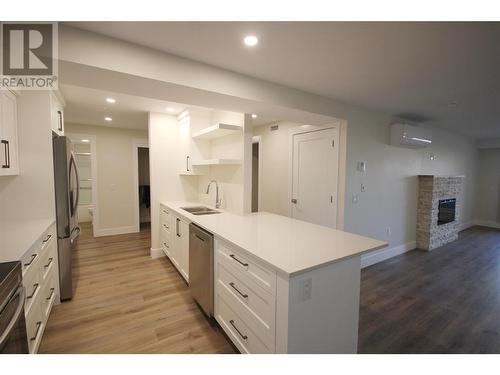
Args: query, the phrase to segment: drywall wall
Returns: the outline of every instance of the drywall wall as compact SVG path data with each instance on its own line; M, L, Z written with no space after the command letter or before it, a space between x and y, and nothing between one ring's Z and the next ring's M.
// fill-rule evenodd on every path
M151 245L152 249L161 249L159 235L160 228L159 217L160 219L159 208L160 202L166 201L185 200L196 200L198 196L196 177L188 176L179 176L179 173L185 163L185 157L180 140L180 131L181 127L176 117L169 115L158 113L150 113L148 117L149 141L150 151L149 155L150 165L151 203Z
M389 146L389 126L392 117L376 113L360 112L355 116L349 116L347 130L347 149L345 215L345 230L387 241L390 248L407 245L411 249L416 235L417 174L456 175L465 175L461 214L464 226L474 220L474 210L477 161L477 151L472 139L440 129L433 129L433 143L429 148L417 150ZM271 131L269 126L254 127L254 135L261 136L261 210L288 216L289 205L287 193L288 189L290 130L300 125L288 122L280 122L278 131ZM366 172L362 173L356 170L358 161L365 161L367 165ZM352 201L353 194L358 194L358 204ZM361 192L361 183L365 186L365 192ZM429 156L434 154L434 161Z
M41 91L24 91L17 97L18 115L18 139L20 174L16 176L8 176L0 177L0 228L4 222L18 222L22 225L27 225L32 220L48 219L55 220L54 176L53 167L50 101L49 92Z
M222 203L221 207L231 212L240 213L244 212L244 149L244 131L209 141L210 158L217 158L238 159L242 161L242 165L213 166L204 170L208 172L198 178L198 200L206 204L215 205L216 196L215 186L212 186L208 195L206 193L208 183L212 180L216 180L219 185L219 192ZM244 114L226 111L212 110L210 116L210 121L207 126L219 123L229 124L244 127L245 118ZM199 143L208 141L196 141Z
M254 136L260 136L260 142L261 144L259 157L261 162L260 174L261 178L260 185L261 189L260 204L259 211L266 211L286 216L289 214L288 187L290 134L291 129L298 127L300 124L282 121L278 123L278 130L271 131L270 126L262 126L254 127L253 132Z
M145 131L78 124L66 123L66 132L74 135L79 134L93 135L96 139L97 196L97 206L94 210L94 235L98 236L134 232L135 228L134 221L134 205L138 204L138 198L134 197L133 186L133 173L137 173L133 169L133 143L135 139L147 139L148 135Z
M477 204L477 211L476 215L479 224L500 227L500 147L493 149L482 149L478 151L479 157L478 189L476 202Z

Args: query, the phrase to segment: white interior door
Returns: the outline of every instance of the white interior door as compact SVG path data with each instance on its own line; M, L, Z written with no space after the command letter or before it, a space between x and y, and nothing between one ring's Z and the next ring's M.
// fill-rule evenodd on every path
M293 135L292 198L292 217L298 219L329 227L336 228L337 206L338 157L339 132L338 128L332 128Z

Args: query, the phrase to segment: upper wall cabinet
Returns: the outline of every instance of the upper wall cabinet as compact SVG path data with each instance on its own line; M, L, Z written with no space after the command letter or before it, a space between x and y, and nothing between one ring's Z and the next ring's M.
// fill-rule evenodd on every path
M17 104L16 95L7 90L0 90L0 161L1 165L0 172L0 176L19 175L19 170L18 143Z
M64 136L64 100L61 95L57 92L51 92L51 128L53 132L60 136Z

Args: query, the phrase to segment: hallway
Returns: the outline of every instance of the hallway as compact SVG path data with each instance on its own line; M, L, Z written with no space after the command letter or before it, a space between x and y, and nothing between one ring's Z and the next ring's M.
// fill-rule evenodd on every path
M139 233L93 238L91 234L91 228L89 224L82 226L82 234L74 255L74 279L77 283L74 298L70 301L54 307L47 326L39 352L44 353L233 353L234 349L218 326L212 326L202 314L189 295L188 287L171 264L166 258L150 259L150 228L145 228Z

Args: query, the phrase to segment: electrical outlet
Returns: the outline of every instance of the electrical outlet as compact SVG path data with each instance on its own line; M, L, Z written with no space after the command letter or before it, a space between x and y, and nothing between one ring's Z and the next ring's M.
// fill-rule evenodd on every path
M354 193L353 192L352 198L352 202L353 204L357 204L359 200L359 198L358 194Z
M308 300L312 298L312 278L308 278L300 281L300 301L304 301Z

